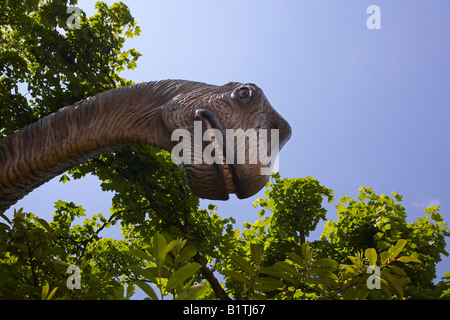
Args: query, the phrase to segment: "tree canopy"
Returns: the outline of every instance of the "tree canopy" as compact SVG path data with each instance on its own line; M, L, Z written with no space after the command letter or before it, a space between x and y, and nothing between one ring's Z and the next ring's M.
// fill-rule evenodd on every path
M442 279L436 279L436 266L442 254L447 256L445 239L449 233L438 206L429 207L417 221L408 224L406 210L401 204L402 196L396 192L378 195L370 187L361 187L357 199L344 195L335 206L338 214L338 221L327 221L320 239L308 239L319 223L327 220L327 212L322 203L334 201L333 191L312 177L300 178L284 178L275 172L267 185L264 197L256 200L254 206L260 208L257 221L239 227L233 218L222 219L216 206L210 205L207 210L199 208L199 199L190 193L183 174L172 162L169 153L149 146L135 145L99 156L69 171L60 178L61 184L93 173L102 181L101 189L114 192L110 213L98 213L78 224L74 220L87 215L82 205L55 199L53 221L42 220L38 213L16 208L13 215L1 214L0 228L0 299L132 299L138 287L151 299L450 299L450 272ZM136 49L122 50L126 38L140 35L140 30L126 5L120 2L109 6L101 2L96 3L97 13L91 18L80 12L80 28L69 28L66 22L70 15L66 9L77 2L60 0L46 1L30 0L23 1L9 0L0 2L0 30L2 40L0 50L0 138L5 136L67 105L109 89L134 83L119 76L124 68L133 69L140 54ZM103 238L102 230L120 223L123 239Z

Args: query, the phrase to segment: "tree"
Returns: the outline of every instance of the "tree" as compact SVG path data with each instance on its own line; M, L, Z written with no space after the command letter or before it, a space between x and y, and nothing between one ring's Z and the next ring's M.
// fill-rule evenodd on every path
M405 249L406 253L422 261L420 268L407 266L404 268L411 282L408 286L408 293L417 298L434 298L433 290L434 286L433 281L436 277L436 264L441 261L441 254L447 256L445 237L450 235L437 205L425 209L425 216L412 223L407 223L406 209L401 204L402 196L396 192L392 192L390 197L384 194L380 195L375 194L371 188L360 187L357 200L344 195L337 206L338 222L330 221L326 223L321 245L324 256L333 256L339 259L343 259L348 255L369 247L379 250L385 250L401 239L407 239L408 243Z
M234 218L223 219L217 212L218 208L212 204L206 209L199 209L199 199L190 193L183 174L171 161L170 154L150 146L134 145L95 158L61 176L61 184L94 173L102 182L102 190L115 192L109 214L98 213L78 224L74 222L87 214L81 205L55 199L55 212L51 221L46 221L23 209L15 210L13 216L1 215L0 228L0 299L131 299L138 286L151 299L364 299L449 298L448 278L434 286L435 268L445 250L445 238L448 234L447 227L436 207L427 208L425 217L413 223L405 223L406 211L400 204L401 196L394 192L393 198L377 195L369 188L362 188L358 199L343 197L336 207L339 214L337 222L328 221L320 240L312 241L307 240L320 220L326 220L326 210L322 205L323 201L333 202L333 191L313 178L283 178L275 173L267 185L265 196L254 203L261 208L257 222L244 224L243 229L236 228ZM118 76L124 68L134 68L140 54L134 49L122 51L125 38L139 35L139 28L125 5L119 2L109 7L100 1L96 4L97 12L92 18L81 13L81 28L69 29L66 24L68 18L67 7L77 1L47 1L27 0L20 6L13 0L1 2L0 28L1 36L0 135L4 136L66 105L108 89L133 83ZM121 224L122 240L103 238L102 231L117 223Z
M119 72L127 68L133 69L140 54L134 49L122 51L125 38L140 35L140 30L124 3L116 3L109 7L103 2L96 3L97 14L89 18L81 11L81 28L68 29L66 23L70 16L67 12L67 7L77 4L75 0L57 0L49 1L27 0L23 1L7 0L0 3L0 30L2 41L0 47L0 106L0 137L7 135L65 106L103 91L133 83L119 76ZM25 84L28 93L23 94Z
M284 284L284 290L290 298L393 298L440 298L443 294L444 282L437 286L432 282L436 277L435 268L440 259L440 254L447 255L445 237L449 236L447 225L438 211L439 207L428 207L424 214L431 215L431 219L424 217L413 223L406 223L406 209L397 202L401 202L402 196L392 191L393 199L384 195L378 196L369 188L361 187L358 199L352 199L347 196L342 197L336 207L338 214L338 221L328 221L320 239L310 243L302 241L301 233L307 234L315 228L319 219L325 219L325 210L322 206L322 201L326 199L331 202L333 191L320 185L319 181L312 178L282 179L276 173L267 185L266 198L259 199L254 203L261 206L260 217L266 214L267 208L273 212L264 221L258 220L253 225L247 224L243 236L246 249L254 243L258 243L263 250L264 261L258 267L272 276L276 275L291 285ZM382 291L369 291L366 285L368 268L372 265L379 267L382 275L380 281L387 281L381 287ZM252 282L231 271L226 271L230 277L247 286ZM280 268L289 275L286 279L280 275ZM240 255L253 257L248 249ZM248 267L246 272L251 275L257 274ZM237 296L245 296L244 292L236 292ZM302 230L304 226L311 227L306 231ZM319 266L330 269L313 269ZM318 271L318 276L308 279ZM318 289L314 284L322 285ZM406 256L399 256L400 252Z

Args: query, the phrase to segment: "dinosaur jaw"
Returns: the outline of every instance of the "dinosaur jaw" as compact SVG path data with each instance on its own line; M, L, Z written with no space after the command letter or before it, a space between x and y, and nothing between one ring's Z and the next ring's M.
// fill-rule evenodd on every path
M235 172L235 169L233 164L226 163L226 144L224 132L220 122L213 112L205 109L199 109L195 111L196 118L194 119L202 121L202 136L207 133L209 142L214 150L216 161L209 165L202 164L202 166L207 166L210 176L215 181L211 189L206 190L205 194L194 189L194 193L204 198L215 200L228 200L231 193L238 193L239 187L239 181ZM222 139L217 139L213 132L221 135Z
M234 141L228 141L220 122L212 111L200 109L196 111L196 120L202 120L202 137L206 132L209 139L203 138L212 145L215 153L216 159L213 164L207 164L197 165L197 169L201 170L205 174L202 176L196 175L198 188L194 186L194 181L189 181L189 175L187 175L189 184L193 193L200 197L213 200L229 200L229 194L234 193L238 199L243 199L251 197L264 187L269 179L269 175L265 174L261 174L263 168L267 170L267 165L263 165L259 163L251 164L249 163L235 164L235 158L227 162L226 151L228 147L234 148ZM212 150L212 147L206 146L210 150L202 149L202 152ZM220 135L222 139L216 139L215 134ZM245 150L246 154L251 151ZM234 139L233 134L230 139ZM234 154L237 155L236 148Z

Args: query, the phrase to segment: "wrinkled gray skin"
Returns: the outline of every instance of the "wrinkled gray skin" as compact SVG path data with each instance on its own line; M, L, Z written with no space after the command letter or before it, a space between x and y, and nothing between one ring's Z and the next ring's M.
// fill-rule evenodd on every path
M171 134L176 129L187 129L193 134L195 120L202 120L204 129L211 128L221 129L226 142L226 129L279 129L280 148L290 138L291 129L288 123L273 109L261 90L254 84L229 83L222 86L217 86L182 80L164 80L139 84L107 91L78 102L47 116L0 141L0 212L3 212L34 189L58 175L90 158L117 147L138 143L153 145L170 152L179 141L171 141ZM247 198L258 192L267 182L268 176L260 174L261 164L203 164L182 165L191 191L197 196L208 199L227 200L230 193L235 193L238 198Z

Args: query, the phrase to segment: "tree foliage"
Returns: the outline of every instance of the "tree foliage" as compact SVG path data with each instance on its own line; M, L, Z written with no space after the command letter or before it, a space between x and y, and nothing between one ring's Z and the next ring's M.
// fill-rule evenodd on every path
M348 243L359 243L360 234L355 232L348 242L328 241L330 234L350 234L341 230L344 218L340 216L337 222L328 222L334 229L326 228L319 241L296 242L294 235L300 233L301 223L292 232L292 238L286 243L277 237L278 227L273 216L282 213L275 211L263 221L258 220L252 225L246 224L244 232L234 228L234 221L225 221L215 214L216 207L210 206L209 210L196 209L177 227L161 218L154 226L144 214L140 223L122 221L119 211L113 212L108 219L99 213L77 225L73 221L85 215L84 209L76 204L57 200L53 220L48 222L22 210L15 211L13 219L1 223L0 294L1 298L34 299L130 299L138 286L151 299L191 299L195 298L212 299L229 297L235 299L387 299L448 298L448 276L437 285L428 283L437 262L421 252L421 248L414 246L415 237L393 239L385 231L385 238L393 243L387 246L374 234L372 247L362 245L350 247ZM435 240L448 235L446 223L434 223L419 217L422 238L426 240L433 230L437 235ZM82 288L69 290L67 283L70 277L66 269L71 265L80 266L82 276ZM101 231L121 220L124 239L120 240L100 237ZM284 187L289 188L291 179L282 179L276 174L268 184L266 194L270 195L271 190ZM434 221L442 222L440 214L433 208L427 208L426 214L434 214ZM343 204L359 201L343 197L336 207L341 209ZM224 275L223 292L217 289L219 274ZM358 228L366 225L354 218L349 224ZM317 180L307 178L311 186L321 186ZM269 198L263 198L254 203L270 203ZM445 241L444 246L435 249L445 254ZM273 254L274 248L280 250L278 255ZM301 184L306 179L296 179ZM266 215L267 205L262 210Z
M120 2L109 7L103 2L96 3L97 13L89 18L81 11L80 28L69 29L66 23L70 16L66 8L77 3L73 0L54 0L50 1L28 0L23 1L7 0L0 3L0 34L2 40L0 46L0 137L7 135L65 106L114 87L132 84L132 82L120 77L118 73L126 68L134 68L140 54L134 48L123 52L122 48L126 37L139 36L140 30L126 6Z
M327 212L322 203L334 201L333 191L313 178L283 178L278 174L272 175L263 197L255 201L254 206L260 208L257 219L239 227L233 218L222 218L213 203L206 209L199 208L199 199L190 193L183 174L171 161L169 153L149 146L135 145L105 154L72 169L60 177L61 184L89 174L95 175L102 181L101 189L115 192L109 213L87 213L81 205L56 199L51 222L40 218L38 214L19 209L1 216L0 229L0 299L134 299L138 288L149 299L412 299L422 298L445 299L450 298L449 273L436 285L436 266L442 254L447 255L445 239L449 234L438 207L427 208L424 216L409 224L400 194L378 195L370 188L361 187L358 198L342 197L336 205L338 221L328 221L319 240L308 239L320 221L326 221ZM133 69L140 54L134 49L122 51L125 38L139 35L140 31L128 9L122 2L108 6L101 2L96 3L97 13L90 18L81 13L81 28L69 29L66 24L68 17L67 8L77 1L22 1L8 0L1 3L0 28L2 40L0 50L0 136L7 135L66 105L108 89L133 83L118 76L124 68ZM102 236L104 229L121 224L122 239L110 239ZM79 274L73 273L71 266L78 268ZM79 287L73 285L79 279Z
M336 207L338 214L338 221L329 221L325 226L325 230L322 235L323 244L322 249L324 255L331 255L342 259L346 256L369 247L379 250L385 250L401 239L407 239L408 243L405 249L406 253L422 261L420 269L406 265L405 269L411 280L409 287L410 293L417 297L432 298L433 281L436 277L436 264L441 261L441 255L447 256L445 238L449 235L446 224L443 219L438 206L432 206L425 209L426 217L421 217L416 221L409 224L406 220L407 216L405 209L401 204L402 196L396 192L392 192L390 197L384 194L380 195L375 194L371 188L360 187L360 192L357 199L352 199L347 196L342 197Z

